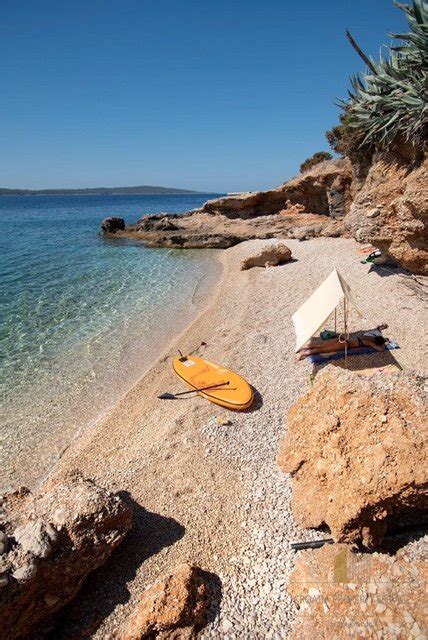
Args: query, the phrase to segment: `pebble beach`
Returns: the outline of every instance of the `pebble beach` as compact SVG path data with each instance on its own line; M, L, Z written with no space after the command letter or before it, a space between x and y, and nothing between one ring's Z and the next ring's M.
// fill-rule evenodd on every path
M385 374L396 368L424 370L424 307L411 278L399 269L375 268L361 262L356 241L348 239L319 238L305 242L287 240L294 260L281 266L240 271L240 261L272 241L249 240L221 253L223 271L219 283L199 316L168 348L144 377L102 418L68 448L50 476L57 479L75 468L110 490L123 492L134 506L134 527L124 542L101 569L89 577L77 598L64 613L61 637L76 637L85 630L86 637L110 639L136 602L143 589L155 581L163 571L181 562L192 562L219 577L212 587L209 623L202 632L202 638L284 638L297 611L286 588L297 555L289 547L289 542L321 537L319 532L302 531L296 526L290 506L290 478L279 470L275 462L281 438L287 425L286 411L310 386L319 369L307 361L297 363L294 352L295 339L291 316L335 266L344 275L365 315L363 322L350 311L350 330L370 329L385 321L389 326L385 334L401 346L398 350L349 358L349 369L370 370L385 366ZM172 371L171 360L178 351L193 352L240 372L256 389L256 402L250 410L240 413L229 412L198 397L182 400L158 400L160 392L184 390ZM343 359L329 366L344 366Z

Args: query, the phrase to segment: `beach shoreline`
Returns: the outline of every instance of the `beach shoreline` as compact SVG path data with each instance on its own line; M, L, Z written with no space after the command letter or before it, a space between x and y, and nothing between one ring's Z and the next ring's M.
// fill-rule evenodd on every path
M111 404L107 406L95 417L90 422L83 425L75 433L70 442L66 445L55 463L37 483L39 485L48 480L55 472L57 466L67 450L78 444L82 436L96 428L99 423L108 418L109 414L114 410L117 405L126 400L127 395L148 376L157 363L163 361L167 354L179 345L181 337L186 335L191 329L192 325L206 313L213 304L221 285L225 269L225 264L220 255L216 255L211 259L220 266L220 272L217 274L215 282L211 282L204 293L207 299L197 307L196 314L183 329L171 338L166 347L159 348L158 353L149 360L144 370L140 373L135 381L116 399ZM207 274L203 274L196 284L192 294L192 302L200 282Z
M308 362L295 363L295 336L290 316L334 268L342 269L359 305L368 315L362 322L350 312L351 328L368 329L386 320L390 326L387 334L401 345L398 351L352 357L351 369L405 368L424 369L423 354L417 346L422 339L422 303L407 288L406 275L399 270L383 272L360 263L355 240L320 238L306 242L286 241L293 253L293 261L278 267L240 270L240 261L273 241L251 240L221 253L222 275L197 317L169 346L148 371L108 413L69 447L50 475L49 482L56 482L75 469L107 489L127 495L134 509L134 527L118 552L97 575L91 576L64 621L70 628L61 638L90 622L105 597L113 604L90 637L103 638L114 632L126 617L142 590L164 571L181 562L193 562L219 576L224 588L220 614L206 631L206 637L222 637L231 619L246 633L250 624L262 635L272 628L284 634L295 616L295 607L284 587L295 563L288 541L309 538L313 533L299 530L294 521L290 503L290 479L278 469L275 462L289 407L307 390L315 368ZM203 343L197 354L240 372L256 388L256 403L252 409L241 413L228 412L198 397L181 401L157 399L161 392L184 390L172 371L171 362L178 349L187 354ZM157 552L147 551L135 558L139 539L155 536ZM219 426L218 417L229 418L229 426ZM253 620L255 599L263 593ZM123 605L123 575L128 594ZM408 325L416 327L409 337ZM406 303L396 304L397 296Z

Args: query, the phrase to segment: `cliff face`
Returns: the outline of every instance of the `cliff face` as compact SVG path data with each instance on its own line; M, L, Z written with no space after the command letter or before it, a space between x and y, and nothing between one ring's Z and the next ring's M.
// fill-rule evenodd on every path
M345 227L358 241L369 242L388 254L401 266L412 272L426 275L428 271L428 253L427 249L428 231L428 162L427 158L417 167L412 169L407 160L398 156L384 155L376 155L366 178L358 192L345 219Z
M352 180L351 164L346 160L334 160L320 163L301 175L272 190L244 194L208 201L202 208L203 212L214 215L223 215L229 218L239 218L246 219L273 214L297 204L303 207L302 212L333 217L337 218L343 216L349 209L351 202L350 192Z

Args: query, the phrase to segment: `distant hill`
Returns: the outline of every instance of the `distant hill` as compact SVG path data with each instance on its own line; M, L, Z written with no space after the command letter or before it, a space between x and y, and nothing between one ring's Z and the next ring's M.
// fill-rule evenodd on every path
M47 189L39 190L17 189L0 188L0 196L3 195L98 195L109 194L109 195L120 194L196 194L200 192L190 190L144 185L145 186L121 187L105 187L77 189Z

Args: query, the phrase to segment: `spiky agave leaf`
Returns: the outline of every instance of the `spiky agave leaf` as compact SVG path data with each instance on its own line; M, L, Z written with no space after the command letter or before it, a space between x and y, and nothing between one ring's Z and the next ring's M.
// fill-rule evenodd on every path
M380 53L378 62L364 55L364 60L370 60L370 68L366 74L350 77L351 87L348 100L340 102L347 116L347 124L358 133L363 145L386 148L401 139L410 142L415 147L422 147L426 138L428 123L428 5L425 0L413 0L413 6L395 3L407 16L410 32L401 34L392 34L393 39L400 40L400 45L388 47L386 57Z

